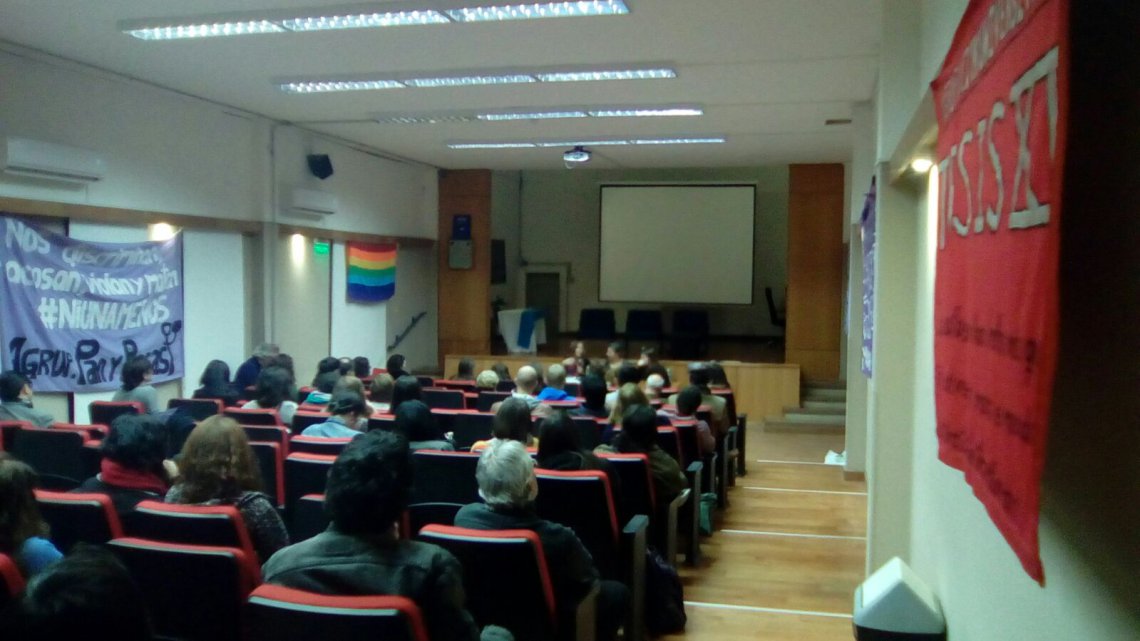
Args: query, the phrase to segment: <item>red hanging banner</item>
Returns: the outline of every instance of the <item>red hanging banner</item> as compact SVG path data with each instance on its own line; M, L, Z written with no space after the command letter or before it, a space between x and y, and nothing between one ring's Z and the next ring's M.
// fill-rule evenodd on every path
M961 471L1032 579L1044 583L1038 540L1039 502L1058 342L1058 272L1062 175L1068 107L1069 0L971 0L941 70L932 87L938 118L939 193L937 270L935 292L935 393L940 460Z

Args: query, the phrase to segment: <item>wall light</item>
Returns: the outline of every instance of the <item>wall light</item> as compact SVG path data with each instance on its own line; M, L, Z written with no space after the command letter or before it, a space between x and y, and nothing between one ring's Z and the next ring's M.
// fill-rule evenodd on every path
M923 157L919 157L912 160L910 164L911 169L917 173L922 174L929 172L934 163L929 158Z
M171 239L180 231L168 223L156 223L148 226L148 238L152 241L165 241Z
M295 266L299 266L305 262L306 256L307 240L305 236L296 232L291 238L291 255L292 261Z

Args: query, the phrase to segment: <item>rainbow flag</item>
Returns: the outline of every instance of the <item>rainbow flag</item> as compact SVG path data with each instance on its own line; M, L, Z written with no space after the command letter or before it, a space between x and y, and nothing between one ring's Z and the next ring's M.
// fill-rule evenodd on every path
M347 297L349 301L360 302L380 302L390 299L395 292L397 245L393 243L389 244L366 244L349 242L347 248Z

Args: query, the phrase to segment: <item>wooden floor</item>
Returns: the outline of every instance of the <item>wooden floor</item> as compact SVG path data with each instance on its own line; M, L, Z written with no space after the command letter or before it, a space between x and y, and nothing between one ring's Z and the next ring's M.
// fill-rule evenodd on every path
M854 588L863 580L867 510L865 482L844 481L842 467L822 465L827 450L843 450L843 434L760 433L758 425L750 427L748 442L748 474L729 490L730 505L716 533L702 541L703 561L698 568L681 567L689 620L685 634L662 637L669 640L731 641L759 639L777 641L833 641L853 639L851 615Z

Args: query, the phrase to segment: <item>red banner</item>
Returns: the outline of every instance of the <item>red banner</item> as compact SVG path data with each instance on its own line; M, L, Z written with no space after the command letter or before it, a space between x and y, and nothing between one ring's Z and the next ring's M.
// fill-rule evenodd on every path
M1038 540L1039 502L1058 341L1058 267L1062 173L1068 105L1068 0L971 0L938 77L932 84L939 123L939 208L935 316L935 358L937 427L940 459L962 472L1031 577L1044 583Z

